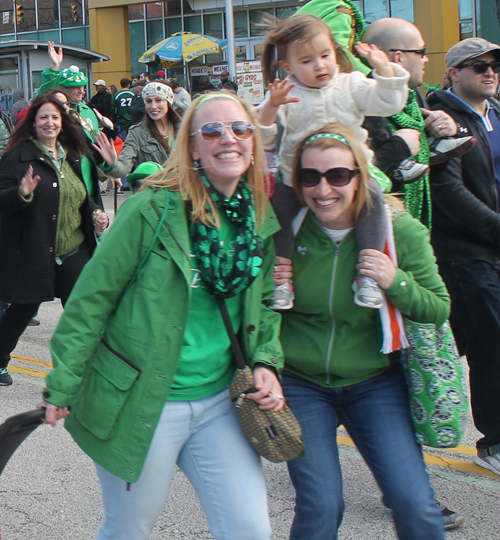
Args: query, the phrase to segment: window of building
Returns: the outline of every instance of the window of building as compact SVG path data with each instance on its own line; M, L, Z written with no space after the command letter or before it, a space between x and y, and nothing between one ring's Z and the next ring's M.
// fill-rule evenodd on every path
M474 14L475 7L472 0L459 0L459 7L460 29L460 39L462 40L476 35L475 26L475 12Z
M165 17L170 16L177 16L181 15L182 11L181 2L180 0L169 0L164 3Z
M234 26L235 38L248 37L248 11L235 11L233 15L234 21Z
M145 64L138 62L138 60L146 50L145 35L145 27L143 21L131 23L129 24L131 49L131 69L132 73L139 73L147 70L147 66Z
M150 19L151 18L158 18L163 16L163 7L162 9L163 4L160 2L153 2L155 3L150 3L146 4L146 18Z
M391 0L390 5L391 17L395 17L407 20L414 23L413 4L413 0Z
M268 30L261 26L263 19L266 14L274 17L274 12L272 8L267 9L250 10L250 34L252 37L257 36L262 36L266 34Z
M70 1L66 0L62 0L61 3L60 9L62 25L63 27L74 26L79 26L83 25L83 8L81 0L74 0Z
M184 17L184 30L189 32L196 33L202 33L202 25L201 16L196 16Z
M60 42L61 38L59 30L50 30L48 31L43 31L39 32L39 39L42 41L49 41Z
M25 32L27 33L22 33L17 35L17 39L23 41L38 41L39 39L39 32Z
M388 0L364 0L363 5L365 19L368 24L376 20L389 16Z
M470 22L460 22L460 40L466 39L467 38L474 37L473 25L472 21L468 21Z
M12 0L0 0L0 18L1 16L0 25L0 34L10 34L14 32L14 20L15 12Z
M83 48L89 48L90 44L88 41L88 36L85 28L76 28L72 29L66 29L62 31L62 39L64 44L70 45Z
M15 5L16 11L16 26L17 32L26 32L33 31L37 29L36 11L35 4L35 0L18 0Z
M179 17L177 18L173 18L165 19L165 36L169 38L172 34L183 31L182 30L182 19L183 18Z
M183 10L183 14L185 15L194 14L195 12L195 10L193 9L189 0L183 0L182 8Z
M128 6L129 14L129 21L142 20L144 17L144 4L133 4L135 5L130 5Z
M58 0L38 0L38 29L50 29L59 27L59 9Z
M285 19L289 18L295 14L299 8L299 6L295 7L290 7L276 8L276 17L279 19Z
M255 60L261 60L263 55L264 49L264 44L258 44L254 45L254 54Z
M203 33L207 35L221 39L223 38L223 22L221 13L216 13L214 14L204 15L204 29Z
M164 32L163 34L164 26L162 20L152 20L146 22L147 32L147 49L153 46L159 42L164 39Z

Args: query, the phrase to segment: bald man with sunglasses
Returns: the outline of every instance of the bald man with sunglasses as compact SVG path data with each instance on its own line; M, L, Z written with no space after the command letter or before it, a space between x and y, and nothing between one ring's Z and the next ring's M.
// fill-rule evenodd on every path
M460 129L469 131L477 140L477 144L468 154L431 168L431 181L433 212L432 241L442 276L448 288L452 300L451 323L460 353L466 355L470 368L471 402L475 426L484 436L476 442L478 454L474 462L500 476L500 224L499 203L500 181L500 105L493 97L498 90L500 66L500 46L480 38L468 38L456 44L446 54L446 64L452 87L448 90L435 92L433 109L445 111L453 117Z

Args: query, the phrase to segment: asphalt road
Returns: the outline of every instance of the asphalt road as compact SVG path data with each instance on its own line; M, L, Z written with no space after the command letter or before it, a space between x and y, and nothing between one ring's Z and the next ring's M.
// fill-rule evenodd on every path
M41 426L26 440L9 462L0 479L0 538L7 540L42 540L93 539L102 516L99 487L92 462L74 443L61 424L56 427ZM499 521L500 477L473 465L474 443L478 436L471 421L461 447L456 452L425 449L431 481L439 500L464 515L466 521L462 527L447 534L453 540L500 540ZM346 511L339 538L359 540L391 540L396 538L389 511L382 505L380 493L368 469L345 432L339 432L344 480ZM43 375L50 367L48 343L61 312L60 303L55 301L42 305L40 312L41 326L27 328L15 352L16 356L10 368L15 383L10 387L0 387L0 422L11 415L34 408L44 384ZM168 501L151 536L152 540L194 539L211 539L202 510L189 483L181 472L176 470ZM285 466L264 462L267 481L270 512L275 540L287 540L293 514L294 494ZM112 208L111 196L105 196L107 208Z

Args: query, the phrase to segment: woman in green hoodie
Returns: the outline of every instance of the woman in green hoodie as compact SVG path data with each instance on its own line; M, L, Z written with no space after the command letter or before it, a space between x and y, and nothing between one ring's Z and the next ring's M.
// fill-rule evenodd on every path
M399 362L399 352L390 353L382 334L378 311L363 309L353 303L351 285L357 271L376 280L391 305L413 321L441 326L449 315L449 296L439 275L426 228L392 203L391 210L397 266L389 256L374 250L362 250L359 259L355 231L357 216L367 197L368 168L362 146L345 126L330 123L319 132L311 134L298 147L293 168L293 185L304 207L295 220L296 244L293 265L296 299L294 308L283 313L281 339L285 355L285 371L283 385L287 399L302 426L307 455L289 462L289 470L297 495L291 540L331 540L337 537L343 514L342 478L336 436L338 426L343 423L374 475L383 494L384 503L391 509L399 539L408 540L441 540L445 537L442 517L434 498L420 448L416 441L411 420L407 387ZM289 267L278 264L274 269L276 283L288 276Z

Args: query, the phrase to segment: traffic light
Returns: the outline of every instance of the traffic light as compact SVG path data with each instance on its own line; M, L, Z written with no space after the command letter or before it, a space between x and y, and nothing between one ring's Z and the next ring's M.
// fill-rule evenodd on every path
M72 18L75 23L78 19L77 6L77 4L71 4Z
M16 13L17 23L19 24L24 22L24 17L23 6L21 5L16 5Z

